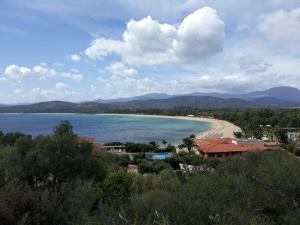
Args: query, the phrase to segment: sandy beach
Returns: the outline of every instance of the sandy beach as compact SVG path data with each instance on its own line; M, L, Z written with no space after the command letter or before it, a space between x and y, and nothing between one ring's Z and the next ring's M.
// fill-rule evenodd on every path
M204 139L209 138L226 138L224 137L234 138L234 132L242 130L239 127L227 121L210 118L197 117L179 116L171 116L155 115L151 115L131 114L98 114L101 115L114 115L135 116L155 118L164 118L173 119L190 120L195 121L206 122L210 124L210 129L207 130L207 131L196 134L196 137Z

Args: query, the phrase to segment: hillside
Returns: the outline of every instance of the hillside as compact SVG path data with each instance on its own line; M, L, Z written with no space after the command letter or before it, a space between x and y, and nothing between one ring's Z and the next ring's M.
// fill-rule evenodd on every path
M277 87L262 91L251 92L246 94L233 94L211 93L196 93L174 96L161 93L155 93L129 98L123 98L107 100L99 100L81 103L75 103L63 101L53 101L11 106L12 105L0 105L0 112L5 113L11 112L14 113L31 113L29 112L44 113L48 112L51 113L57 112L76 113L98 113L121 112L131 110L147 110L151 109L168 110L176 108L205 109L239 109L253 107L300 107L300 90L292 87Z

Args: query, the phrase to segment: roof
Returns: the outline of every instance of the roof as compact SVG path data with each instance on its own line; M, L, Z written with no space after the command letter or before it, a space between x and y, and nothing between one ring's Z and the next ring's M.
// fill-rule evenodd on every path
M232 143L232 139L230 138L211 138L207 140L208 143L213 144L227 144Z
M275 146L279 146L282 144L279 142L265 142L265 146L270 146L268 147Z
M241 146L233 144L212 144L210 145L205 145L198 148L198 150L203 152L206 153L216 153L237 152L256 151L260 151L265 150L265 148L261 146L257 145L253 145Z
M206 153L222 153L237 152L256 151L261 151L267 149L263 146L259 145L252 144L254 145L241 145L233 144L231 138L215 139L208 139L207 141L196 138L192 140L199 146L195 147L200 151Z
M96 142L96 139L92 137L78 137L78 141L79 143L86 142L92 143Z
M93 146L93 150L96 151L100 151L102 149L102 145L98 143L94 143Z

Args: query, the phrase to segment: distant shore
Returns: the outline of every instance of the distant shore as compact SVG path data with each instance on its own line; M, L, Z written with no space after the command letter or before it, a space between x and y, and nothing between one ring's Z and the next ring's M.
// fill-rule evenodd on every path
M201 139L210 138L226 138L224 137L234 138L234 132L241 131L241 128L227 121L210 118L199 117L179 116L174 116L154 115L133 114L108 114L104 113L106 114L96 114L99 115L114 115L123 116L121 115L128 116L140 117L157 118L177 119L184 120L197 121L202 122L206 122L210 124L210 128L206 131L195 134L197 138L203 138Z
M95 114L88 114L91 115L107 115L126 116L141 117L156 118L160 118L186 120L204 122L206 122L210 124L210 128L206 131L195 134L197 138L205 139L206 138L226 138L224 137L234 138L234 132L241 131L240 127L237 126L229 122L224 120L220 120L212 118L199 117L179 116L154 115L134 114L127 114L105 113L97 113ZM85 113L27 113L30 114L87 114ZM21 113L0 113L3 114L23 114Z

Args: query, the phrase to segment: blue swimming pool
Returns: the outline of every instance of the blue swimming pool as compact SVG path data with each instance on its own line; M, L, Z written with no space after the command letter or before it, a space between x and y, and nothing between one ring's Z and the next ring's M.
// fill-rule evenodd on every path
M150 153L146 156L154 160L163 160L171 157L173 155L169 152L165 152L161 153ZM134 156L130 154L129 155L130 160L133 160L134 158Z
M164 152L162 153L151 153L150 156L152 159L159 160L163 160L171 157L172 156L170 152Z

